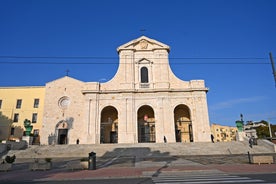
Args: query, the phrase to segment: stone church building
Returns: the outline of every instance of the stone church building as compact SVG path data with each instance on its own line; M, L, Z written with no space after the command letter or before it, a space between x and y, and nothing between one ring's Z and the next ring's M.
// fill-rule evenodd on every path
M82 144L126 143L152 143L173 142L210 142L210 130L206 94L208 90L205 85L203 80L182 81L175 76L171 70L169 63L168 55L170 50L170 47L158 41L142 36L121 46L117 49L119 56L119 67L117 72L113 79L105 83L93 82L83 82L67 76L47 83L45 87L45 92L44 113L41 134L41 144L76 144L77 140Z

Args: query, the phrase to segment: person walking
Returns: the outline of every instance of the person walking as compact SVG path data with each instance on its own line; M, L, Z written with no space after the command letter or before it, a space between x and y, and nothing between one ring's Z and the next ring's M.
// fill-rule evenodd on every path
M167 139L164 135L164 143L167 143Z
M212 133L211 135L211 140L213 144L214 142L214 137Z
M251 149L253 147L253 143L254 141L252 137L250 137L249 141L249 145Z

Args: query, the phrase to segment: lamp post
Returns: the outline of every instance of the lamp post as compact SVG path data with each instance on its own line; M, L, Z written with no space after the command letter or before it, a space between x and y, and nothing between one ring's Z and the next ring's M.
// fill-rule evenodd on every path
M268 121L268 125L270 138L272 138L272 135L270 123L270 118Z
M270 56L271 64L274 77L275 83L275 88L276 86L276 70L275 69L273 57L271 51L269 54Z

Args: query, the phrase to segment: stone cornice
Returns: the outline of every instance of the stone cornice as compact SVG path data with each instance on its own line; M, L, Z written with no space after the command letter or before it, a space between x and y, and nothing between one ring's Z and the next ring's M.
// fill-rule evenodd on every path
M208 92L209 89L207 88L192 88L188 89L152 89L148 90L144 89L138 89L132 90L134 89L128 90L81 90L82 94L87 94L91 93L96 94L110 94L127 93L148 93L165 92L190 92L203 91Z

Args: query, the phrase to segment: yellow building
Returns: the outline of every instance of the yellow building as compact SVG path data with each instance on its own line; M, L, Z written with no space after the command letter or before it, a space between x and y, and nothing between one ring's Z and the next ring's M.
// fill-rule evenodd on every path
M220 125L216 124L212 124L211 127L211 132L214 137L214 142L223 142L232 141L236 141L236 137L237 127L233 127Z
M0 87L0 140L17 140L21 139L24 134L25 129L24 126L24 120L26 119L30 120L33 127L32 133L38 138L34 140L39 142L39 132L42 126L43 112L44 105L45 87Z

